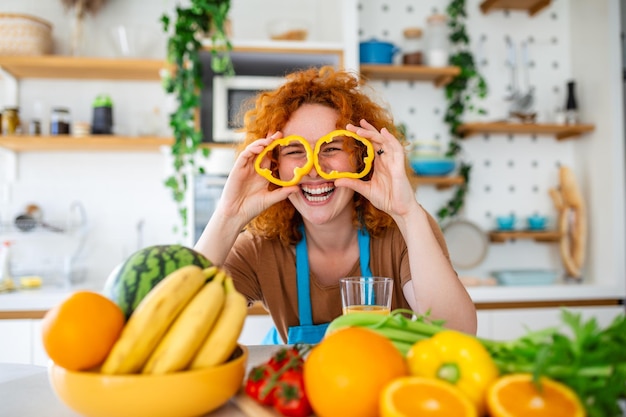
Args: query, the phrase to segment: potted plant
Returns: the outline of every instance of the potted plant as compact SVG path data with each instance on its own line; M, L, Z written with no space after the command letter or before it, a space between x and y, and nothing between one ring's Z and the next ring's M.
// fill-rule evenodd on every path
M487 84L478 70L469 46L470 40L465 27L465 21L467 17L465 0L451 0L446 9L449 19L448 25L450 29L449 37L452 49L452 54L449 59L450 65L459 67L461 71L446 87L446 95L447 105L444 120L448 125L451 139L445 155L449 157L457 156L462 150L457 129L461 125L464 114L469 111L484 114L485 110L475 105L473 101L477 98L483 99L487 94ZM464 205L470 179L471 165L461 161L459 172L464 179L464 183L458 186L451 199L438 210L437 215L440 221L455 216Z
M169 33L167 44L167 60L171 68L166 72L163 81L165 90L175 96L179 107L170 115L170 125L173 129L174 141L171 147L173 163L173 173L165 180L165 185L171 189L173 197L178 206L184 230L187 223L187 208L185 204L185 197L187 193L189 174L202 171L195 163L194 158L200 153L207 157L209 152L207 148L200 149L202 134L196 119L201 100L202 80L202 64L200 58L200 51L208 49L212 55L211 69L217 73L233 74L234 70L230 56L232 46L228 38L226 22L231 0L191 0L187 6L177 6L172 20L166 13L161 18L164 32Z

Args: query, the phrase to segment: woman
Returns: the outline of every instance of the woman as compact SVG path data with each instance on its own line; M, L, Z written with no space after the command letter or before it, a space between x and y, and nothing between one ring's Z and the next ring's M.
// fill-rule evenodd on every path
M321 339L326 324L341 314L339 278L349 276L388 276L394 279L393 308L409 308L420 314L430 311L431 318L445 320L447 327L470 333L476 332L476 315L473 303L451 265L444 239L436 222L417 202L405 169L405 153L390 115L361 91L357 78L346 72L326 67L290 74L286 83L275 91L263 93L258 97L254 108L245 114L246 139L226 183L219 203L195 248L217 264L222 264L232 275L238 290L252 302L261 300L268 309L283 342L315 343ZM337 129L344 129L370 141L376 153L371 172L363 178L324 179L318 172L326 155L325 147L318 156L319 165L310 169L295 185L276 186L254 171L255 159L275 141L293 134L304 138L313 150L320 138ZM291 153L281 147L274 155L274 165L264 160L263 167L273 167L273 177L288 181L293 178L293 169L303 163L291 163L288 158L304 152ZM339 171L358 171L364 167L360 154L353 158L366 147L353 140L352 161L337 162Z

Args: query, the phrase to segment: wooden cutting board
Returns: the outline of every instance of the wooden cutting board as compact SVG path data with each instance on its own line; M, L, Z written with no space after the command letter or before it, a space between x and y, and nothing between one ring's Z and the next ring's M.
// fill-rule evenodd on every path
M247 395L241 389L231 400L246 416L251 417L281 417L280 413L276 412L272 407L268 406L264 406L258 403Z

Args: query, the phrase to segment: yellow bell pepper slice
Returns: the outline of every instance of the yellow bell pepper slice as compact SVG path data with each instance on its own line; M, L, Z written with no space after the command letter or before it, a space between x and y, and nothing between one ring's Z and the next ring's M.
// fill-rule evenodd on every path
M373 146L370 141L348 130L336 130L324 136L317 141L314 151L314 165L319 175L325 179L350 178L362 178L370 172L374 158L374 151ZM367 154L363 161L365 164L363 171L357 173L345 172L339 172L334 170L329 173L324 172L319 162L319 152L323 144L331 142L336 136L349 136L363 143L367 149Z
M474 337L457 331L449 330L444 330L427 339L416 342L409 350L406 357L409 368L412 375L441 379L450 383L455 386L467 396L475 405L479 416L485 415L486 407L486 395L488 387L499 377L499 371L491 356L481 343Z
M257 157L254 164L255 171L270 182L279 186L289 186L296 185L311 169L313 165L312 150L308 142L302 137L294 135L291 135L284 138L275 140L268 145ZM295 141L301 143L305 148L307 163L301 167L295 167L293 173L294 175L292 179L285 181L275 177L270 169L261 167L261 162L266 155L278 146L286 145Z

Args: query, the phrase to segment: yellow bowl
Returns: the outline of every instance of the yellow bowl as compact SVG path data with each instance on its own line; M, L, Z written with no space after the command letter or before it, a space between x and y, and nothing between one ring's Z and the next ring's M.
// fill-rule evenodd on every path
M198 370L178 372L164 375L104 375L94 371L76 372L67 370L55 364L50 365L48 369L49 379L55 393L65 405L83 416L90 417L182 417L200 416L218 408L227 402L241 387L245 374L248 352L244 345L239 345L231 359L223 365Z

